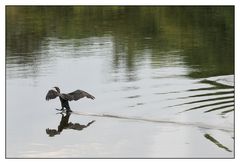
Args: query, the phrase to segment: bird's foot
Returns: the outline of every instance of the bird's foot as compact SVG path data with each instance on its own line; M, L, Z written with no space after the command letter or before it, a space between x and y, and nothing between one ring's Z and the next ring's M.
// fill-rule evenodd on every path
M63 108L61 109L56 108L56 110L61 111L63 111Z
M71 109L67 109L66 112L69 113L67 112L72 112L72 110Z

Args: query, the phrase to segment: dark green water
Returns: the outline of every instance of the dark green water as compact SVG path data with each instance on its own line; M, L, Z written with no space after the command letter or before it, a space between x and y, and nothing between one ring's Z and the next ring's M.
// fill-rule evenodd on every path
M6 157L149 157L168 158L181 157L187 158L204 157L233 157L234 153L234 85L223 85L209 79L213 77L222 78L233 82L234 66L234 8L230 6L214 7L129 7L120 6L98 7L78 6L70 7L33 7L7 6L6 11L6 84L6 130L7 134L6 143ZM56 115L55 108L59 108L60 104L58 100L45 101L45 96L48 90L55 86L59 86L63 92L70 92L76 89L86 90L97 98L93 101L86 99L77 102L70 102L71 109L77 112L69 116ZM46 132L47 128L57 130L58 134L50 137ZM71 123L64 127L60 124L61 119Z

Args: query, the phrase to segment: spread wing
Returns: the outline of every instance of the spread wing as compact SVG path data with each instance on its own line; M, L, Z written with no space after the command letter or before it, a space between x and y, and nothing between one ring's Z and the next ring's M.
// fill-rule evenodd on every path
M54 99L59 96L59 93L53 90L49 90L46 96L46 100Z
M67 99L70 101L75 100L75 101L85 97L92 99L95 99L95 97L88 93L84 91L80 90L77 90L68 94L65 94L69 96L66 96L66 100Z

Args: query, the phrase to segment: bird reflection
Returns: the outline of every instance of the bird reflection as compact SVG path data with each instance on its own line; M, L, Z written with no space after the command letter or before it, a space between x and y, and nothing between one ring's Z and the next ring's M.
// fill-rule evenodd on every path
M70 119L71 112L64 113L62 112L60 113L58 113L62 115L61 120L59 124L58 129L51 129L47 128L46 131L46 132L49 136L50 137L54 137L52 136L59 135L64 129L68 129L79 130L79 131L84 129L85 128L89 126L96 121L94 120L90 122L86 125L82 125L78 123L75 123L69 122L69 117Z

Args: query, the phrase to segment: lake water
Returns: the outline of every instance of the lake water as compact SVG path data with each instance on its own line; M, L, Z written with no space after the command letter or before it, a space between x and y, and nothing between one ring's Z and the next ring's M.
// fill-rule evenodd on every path
M234 158L234 62L233 7L126 7L122 6L104 7L82 7L78 6L70 7L27 7L7 6L6 12L6 158L13 158ZM55 108L60 108L60 101L56 99L49 101L45 101L46 94L53 86L58 86L64 94L81 88L97 98L93 100L84 98L79 101L70 102L72 114L59 114Z

